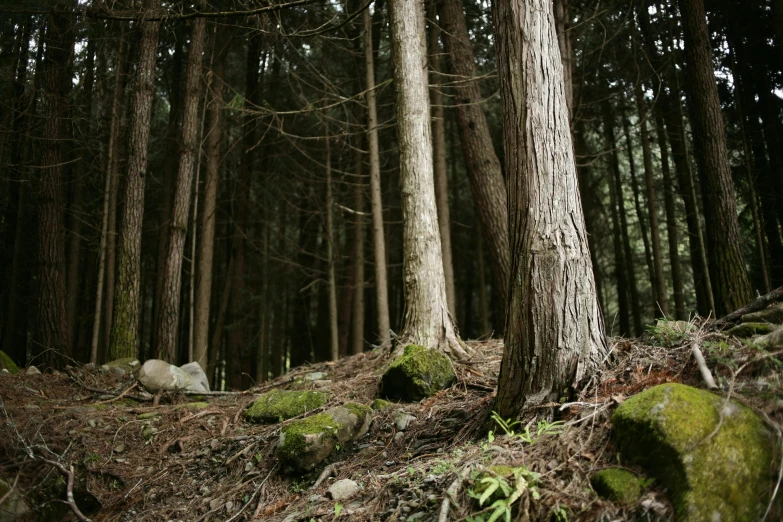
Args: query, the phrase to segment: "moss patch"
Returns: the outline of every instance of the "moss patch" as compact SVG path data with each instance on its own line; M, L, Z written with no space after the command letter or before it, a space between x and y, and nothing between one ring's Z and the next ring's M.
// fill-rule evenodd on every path
M0 368L4 368L8 370L12 374L17 374L19 371L19 369L12 359L4 352L0 350Z
M393 403L389 401L383 399L379 399L379 398L374 400L371 406L372 410L381 410L394 405L393 404Z
M726 333L739 338L749 338L755 335L766 335L776 329L776 325L760 322L750 322L748 323L742 323L728 330Z
M634 474L626 470L618 468L609 468L598 472L591 477L591 485L598 495L609 500L626 504L634 502L638 500L641 494L641 486L638 477Z
M456 382L456 377L450 361L445 355L434 349L411 344L405 347L403 354L393 361L382 377L381 388L381 394L387 398L398 399L405 401L418 401L424 398L432 396L440 390L447 388Z
M260 423L272 423L298 416L321 407L325 404L329 397L329 393L314 391L296 391L274 390L260 396L245 413L245 417L248 421Z
M355 403L347 403L342 406L347 409L353 414L357 416L360 420L364 419L367 414L371 415L373 410L367 406Z
M624 458L641 465L671 492L677 518L681 520L723 520L746 521L755 520L764 508L772 482L775 457L771 434L759 417L748 408L733 402L723 405L724 399L705 391L678 384L664 384L647 390L625 401L615 412L612 419L617 444ZM719 430L713 434L722 416L723 420Z
M206 402L193 402L189 403L178 405L173 410L181 410L185 409L192 410L199 410L207 408L210 405Z
M292 468L302 470L309 470L326 457L334 450L338 442L338 435L341 425L337 422L328 413L321 413L290 423L282 428L276 451L278 456L283 463Z

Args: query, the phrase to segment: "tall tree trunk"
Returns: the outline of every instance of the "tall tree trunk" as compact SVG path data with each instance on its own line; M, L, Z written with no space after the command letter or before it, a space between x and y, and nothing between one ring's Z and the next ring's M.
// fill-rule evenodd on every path
M356 212L354 216L354 246L353 253L354 273L353 286L354 294L353 299L351 345L350 354L362 353L364 349L365 307L364 291L365 287L365 270L364 239L365 235L364 214L364 184L362 175L363 167L361 148L361 139L357 139L357 143L355 147L355 163L356 179L354 189L354 208Z
M609 181L610 193L610 202L613 231L612 235L614 256L615 279L618 305L619 325L619 336L624 337L631 333L630 325L629 302L628 298L630 287L628 281L629 270L626 256L626 252L623 248L623 242L625 238L620 227L620 216L625 209L618 208L619 193L621 189L613 175ZM633 310L638 311L638 304ZM610 334L614 334L613 327Z
M634 89L634 94L639 115L641 141L643 154L643 164L645 176L645 184L647 199L647 209L650 221L651 242L654 268L654 293L657 306L654 311L654 316L661 314L666 318L669 314L667 287L663 270L663 257L661 245L652 157L647 121L648 117L648 109L642 91L641 83L636 82Z
M441 82L441 72L440 49L439 41L441 32L439 27L435 21L436 17L435 0L431 0L429 4L432 12L429 16L433 22L430 29L430 56L432 109L432 122L435 192L442 249L446 287L447 304L452 317L456 317L455 304L454 270L453 266L450 212L449 208L445 128L444 103Z
M709 37L703 0L679 0L684 36L691 120L695 138L696 156L700 167L705 199L705 218L707 233L710 277L714 294L716 316L722 316L749 302L752 296L745 263L742 252L735 197L726 145L725 133L718 92L713 69Z
M160 21L142 21L138 64L133 95L134 99L129 131L130 135L128 169L125 189L121 231L118 253L117 278L114 299L111 335L107 359L136 356L139 343L140 294L141 272L141 237L144 208L144 188L146 176L152 102L154 87L156 54ZM148 13L156 12L160 5L160 0L148 0L144 3Z
M364 36L365 80L367 111L367 135L369 150L371 206L372 218L374 263L376 295L376 306L378 337L379 343L383 346L391 346L386 256L380 170L380 157L378 135L378 120L376 104L372 22L369 10L365 9L363 14Z
M75 35L71 26L72 21L66 12L71 5L64 2L56 5L49 16L44 40L45 44L43 97L45 117L43 131L41 173L41 185L39 197L39 278L38 327L35 346L36 364L47 367L60 367L69 354L68 332L66 318L66 301L65 244L63 217L62 175L63 155L61 145L64 139L64 116L67 112L67 93L70 82L68 72L71 61Z
M198 112L201 88L201 70L204 46L206 18L198 18L193 23L186 75L182 130L182 147L177 177L167 257L165 265L164 282L159 314L156 352L161 359L174 363L178 360L177 345L177 331L180 313L181 275L193 180L194 169L199 149L198 136Z
M553 9L555 20L558 45L561 57L563 68L563 78L564 88L569 117L570 122L573 117L573 55L571 41L569 35L570 24L568 6L568 0L553 0Z
M330 360L335 361L339 359L339 341L336 274L336 251L333 211L334 200L332 188L331 139L328 124L325 124L326 138L326 230L328 285L328 300L330 347Z
M599 309L579 193L563 79L562 63L558 46L551 0L499 0L493 4L506 160L512 266L504 351L498 383L496 410L503 418L516 417L524 405L558 400L563 390L574 386L602 362L607 351L602 317Z
M476 227L477 255L477 268L479 275L479 290L478 288L479 303L480 325L481 329L479 337L482 337L491 335L489 317L489 306L486 289L485 263L483 254L484 250L483 239L481 227Z
M392 0L390 17L397 107L397 130L400 153L400 186L403 221L403 266L405 309L397 353L410 343L438 349L452 357L461 358L468 355L468 350L458 338L447 304L440 235L435 198L432 153L432 142L429 115L429 100L426 70L425 19L423 4L414 0Z
M486 118L481 104L482 98L479 84L476 80L476 73L471 41L468 33L461 0L442 0L439 8L443 31L442 35L445 50L450 58L451 72L461 81L455 82L456 113L462 147L478 218L481 225L485 244L489 252L493 270L493 282L501 301L506 302L509 288L510 260L509 250L507 196L500 163L494 150Z

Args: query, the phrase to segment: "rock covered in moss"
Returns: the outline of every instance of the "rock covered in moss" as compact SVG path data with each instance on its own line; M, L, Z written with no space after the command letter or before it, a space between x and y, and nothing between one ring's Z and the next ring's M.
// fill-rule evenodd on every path
M206 409L209 405L209 403L201 401L193 402L181 404L176 406L173 410L199 410Z
M388 407L393 406L394 403L391 402L383 399L377 398L372 402L371 408L374 410L382 410Z
M746 323L741 323L726 331L727 334L743 339L752 337L756 335L765 335L771 333L779 327L770 323L758 322L748 322Z
M263 394L255 401L245 413L245 418L249 421L259 423L272 423L298 416L321 407L329 400L329 394L317 391L311 391L274 390Z
M140 363L138 359L131 357L121 358L108 362L101 366L108 370L115 368L120 369L128 373L132 373L140 368Z
M441 390L449 387L456 382L456 375L449 359L439 351L412 344L405 347L403 354L392 362L382 377L381 386L381 395L388 398L412 402L431 396Z
M783 349L783 328L779 328L764 336L757 339L756 342L757 344L762 346L769 351L773 351Z
M749 409L732 401L724 405L724 399L705 391L678 384L668 383L649 389L625 401L614 413L612 419L617 444L624 458L641 465L671 493L677 519L689 521L721 520L746 521L756 520L766 505L774 474L774 443L770 432L761 419Z
M763 322L779 324L783 324L783 303L774 306L770 306L759 311L743 315L741 319L743 323L748 322Z
M639 499L641 492L641 485L637 476L632 472L619 468L608 468L595 473L591 478L591 485L598 495L605 499L625 504L634 502Z
M9 356L4 352L0 349L0 368L6 369L9 373L14 374L19 373L19 368Z
M327 458L337 447L354 441L367 433L372 419L372 411L369 407L349 403L303 419L291 422L282 428L276 449L277 456L286 467L295 471L309 471Z

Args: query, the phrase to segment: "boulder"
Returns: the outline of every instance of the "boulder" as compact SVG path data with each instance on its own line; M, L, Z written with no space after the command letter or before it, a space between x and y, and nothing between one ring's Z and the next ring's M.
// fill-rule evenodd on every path
M28 375L41 375L41 373L39 369L35 366L31 365L26 369L25 374Z
M302 472L311 470L326 459L337 447L355 441L368 431L372 418L372 411L369 407L349 403L303 419L292 422L282 427L276 449L276 454L284 466L292 470Z
M19 373L19 368L9 356L4 352L0 350L0 368L8 370L9 373L14 374Z
M776 474L774 439L770 430L752 410L733 401L726 403L724 399L706 391L679 384L669 383L651 388L625 401L614 413L612 419L616 442L624 461L639 464L670 492L677 520L690 521L732 520L738 522L756 520L765 509Z
M433 395L439 391L449 387L456 382L456 375L448 357L434 349L411 344L405 347L403 354L395 359L386 370L381 381L381 395L387 398L413 402Z
M150 359L143 364L139 372L138 378L142 385L148 390L153 393L160 391L187 390L191 390L194 385L193 378L183 370L164 361L156 359Z
M372 402L371 408L374 410L382 410L388 407L393 406L394 403L391 402L383 399L377 398Z
M591 484L593 488L600 497L608 500L625 504L637 501L641 495L641 486L639 478L632 472L619 468L608 468L595 473L591 478Z
M771 351L783 349L783 328L779 328L770 333L764 336L760 337L755 341L758 345L762 346L768 350Z
M321 407L329 400L329 393L309 390L305 391L274 390L263 394L255 401L245 413L246 420L258 423L274 423L298 416Z
M354 481L350 479L342 479L337 481L327 490L326 495L336 501L348 499L357 494L360 490L359 485Z
M779 324L783 324L783 303L777 305L768 307L755 312L743 315L741 319L743 323L748 322L763 322Z
M191 376L194 383L191 389L192 391L203 392L209 392L210 390L209 380L206 374L198 362L194 361L180 366L180 369Z
M749 322L745 323L741 323L726 331L727 335L732 335L736 337L744 339L752 337L756 335L765 335L770 333L779 328L777 325L761 322Z

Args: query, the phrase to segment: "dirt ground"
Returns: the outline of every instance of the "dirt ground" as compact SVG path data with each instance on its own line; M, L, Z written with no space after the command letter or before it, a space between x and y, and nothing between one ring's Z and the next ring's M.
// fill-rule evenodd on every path
M491 416L502 349L501 341L469 342L476 355L468 361L455 364L459 383L420 403L395 405L375 412L370 432L353 445L341 449L322 467L305 476L285 475L280 469L273 452L282 424L260 425L247 423L242 412L262 392L271 389L329 389L333 396L326 408L348 401L372 404L387 355L376 350L338 361L298 368L283 377L242 393L196 397L180 394L164 395L156 407L135 385L134 377L83 365L59 374L0 376L3 423L0 447L1 476L25 495L34 510L27 520L77 520L67 505L67 471L72 470L74 500L86 517L94 521L329 521L480 520L489 518L493 510L480 508L468 490L476 488L475 474L492 465L524 469L529 485L511 511L514 520L671 520L671 504L653 481L637 503L622 506L598 498L588 479L596 470L621 464L612 441L610 415L626 397L667 381L704 387L690 350L695 342L702 348L724 396L730 395L761 413L779 434L783 413L780 360L776 356L718 332L705 331L696 320L689 335L662 335L655 330L640 340L613 338L605 368L591 379L569 404L551 404L526 411L515 433L531 432L530 440L507 436ZM339 504L323 495L333 481L349 477L362 487L360 494ZM417 418L398 434L392 416L399 407ZM306 375L323 371L326 380L307 380ZM200 409L189 404L196 400L209 403Z

